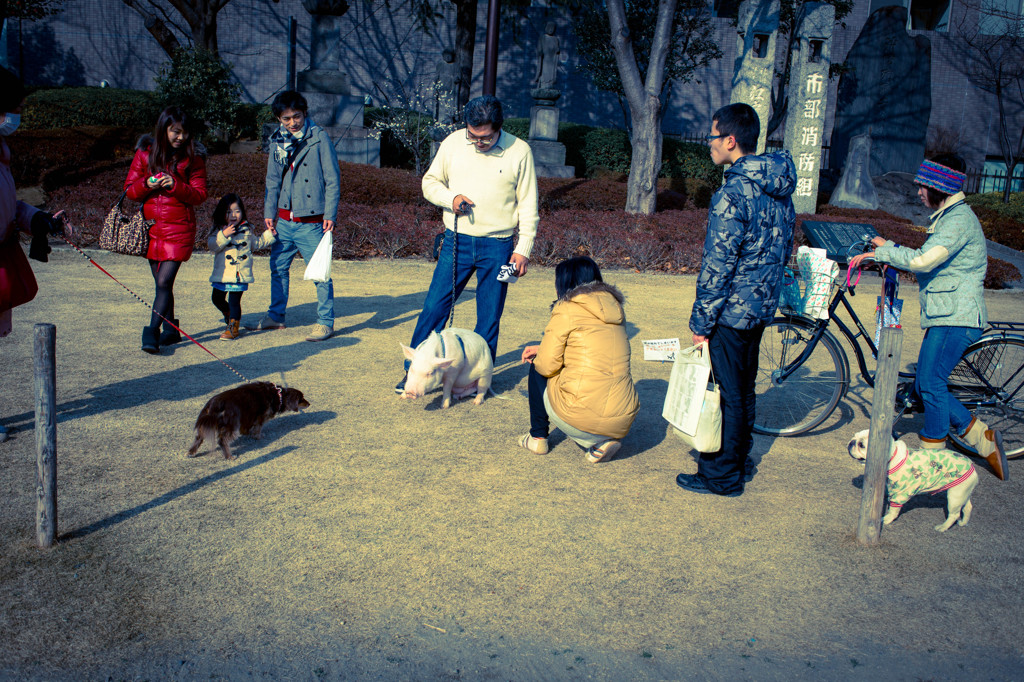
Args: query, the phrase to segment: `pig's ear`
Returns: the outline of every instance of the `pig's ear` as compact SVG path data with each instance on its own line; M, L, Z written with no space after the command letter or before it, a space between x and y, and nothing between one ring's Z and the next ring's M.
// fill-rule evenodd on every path
M439 359L434 361L435 368L440 369L446 369L450 367L453 363L455 359Z
M415 350L411 347L399 344L403 350L405 356L408 360L413 360L415 355Z

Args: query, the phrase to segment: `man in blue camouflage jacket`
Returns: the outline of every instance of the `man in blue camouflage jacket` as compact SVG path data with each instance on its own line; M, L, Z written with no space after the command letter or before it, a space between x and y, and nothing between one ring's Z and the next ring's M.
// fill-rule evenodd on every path
M732 164L725 172L723 186L713 195L696 295L689 322L695 346L707 340L715 379L721 390L722 424L722 446L720 451L700 454L697 474L678 474L677 485L694 492L738 497L743 491L748 457L752 443L760 339L766 323L774 317L781 289L783 270L791 253L795 215L791 197L796 185L796 169L788 151L754 156L761 124L755 111L744 103L726 105L715 113L708 141L712 160L719 165Z

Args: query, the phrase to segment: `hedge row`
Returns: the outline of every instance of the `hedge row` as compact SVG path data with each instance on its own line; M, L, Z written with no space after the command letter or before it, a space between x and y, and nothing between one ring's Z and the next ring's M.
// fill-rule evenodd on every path
M540 180L542 213L541 228L530 260L540 265L552 265L573 254L589 254L603 266L627 267L634 270L673 273L695 273L700 267L708 211L684 200L677 209L664 210L651 217L630 216L621 211L625 185L607 180ZM336 257L344 259L429 257L434 235L442 229L440 210L423 200L418 177L405 171L342 163L341 194L334 251ZM208 162L210 199L197 209L200 225L196 248L204 250L212 210L217 198L230 191L241 195L254 224L262 217L266 157L260 154L214 155ZM120 192L127 168L107 168L91 177L56 190L51 197L52 208L66 207L79 230L80 244L95 246L104 217ZM804 219L856 222L871 221L880 233L912 246L921 245L926 235L908 222L880 211L831 210L821 216L799 216L796 244L805 243L800 227ZM1006 282L1020 277L1013 266L991 259L986 287L999 288Z
M66 129L84 126L106 126L130 129L137 134L152 130L162 106L156 94L148 91L92 87L70 87L34 90L27 98L23 112L23 129L28 130ZM235 118L235 135L240 138L258 139L263 123L272 121L273 117L269 105L245 103L241 104Z
M1011 193L1009 203L1004 203L1002 192L969 195L967 200L977 215L987 237L992 240L1020 251L1024 251L1024 193Z
M566 165L574 166L576 177L593 177L609 173L628 174L631 164L632 149L627 131L570 123L559 123L558 141L566 146ZM711 162L707 147L699 144L682 142L666 137L663 142L662 166L660 176L664 178L689 178L702 180L714 186L720 185L722 178L722 169ZM504 129L522 139L529 139L529 118L513 118L505 121Z

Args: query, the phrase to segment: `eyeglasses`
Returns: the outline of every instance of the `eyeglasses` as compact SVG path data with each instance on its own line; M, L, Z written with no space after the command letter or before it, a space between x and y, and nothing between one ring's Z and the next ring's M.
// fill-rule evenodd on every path
M706 143L709 144L714 140L730 136L726 134L712 135L709 134L704 137Z
M475 144L479 144L488 145L494 142L500 134L500 130L488 136L480 137L472 135L467 128L466 133L467 139Z

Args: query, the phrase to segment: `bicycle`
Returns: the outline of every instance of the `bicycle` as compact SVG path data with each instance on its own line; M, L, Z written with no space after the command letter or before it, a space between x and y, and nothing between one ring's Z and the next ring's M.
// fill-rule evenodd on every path
M765 435L794 436L806 433L823 423L834 411L847 392L851 379L849 359L842 345L830 329L833 325L853 348L861 377L870 387L874 388L874 375L869 371L860 339L865 341L872 357L877 361L878 351L872 338L846 297L855 295L854 285L848 286L842 273L833 280L827 319L811 318L795 311L779 310L782 314L766 325L760 347L754 432ZM1024 457L1024 323L990 322L980 338L967 348L948 380L951 393L991 428L1002 431L1007 458ZM915 376L914 372L900 372L894 425L907 410L921 408L909 397ZM857 334L835 314L842 306L857 328ZM968 454L975 451L955 434L950 433L953 442Z

